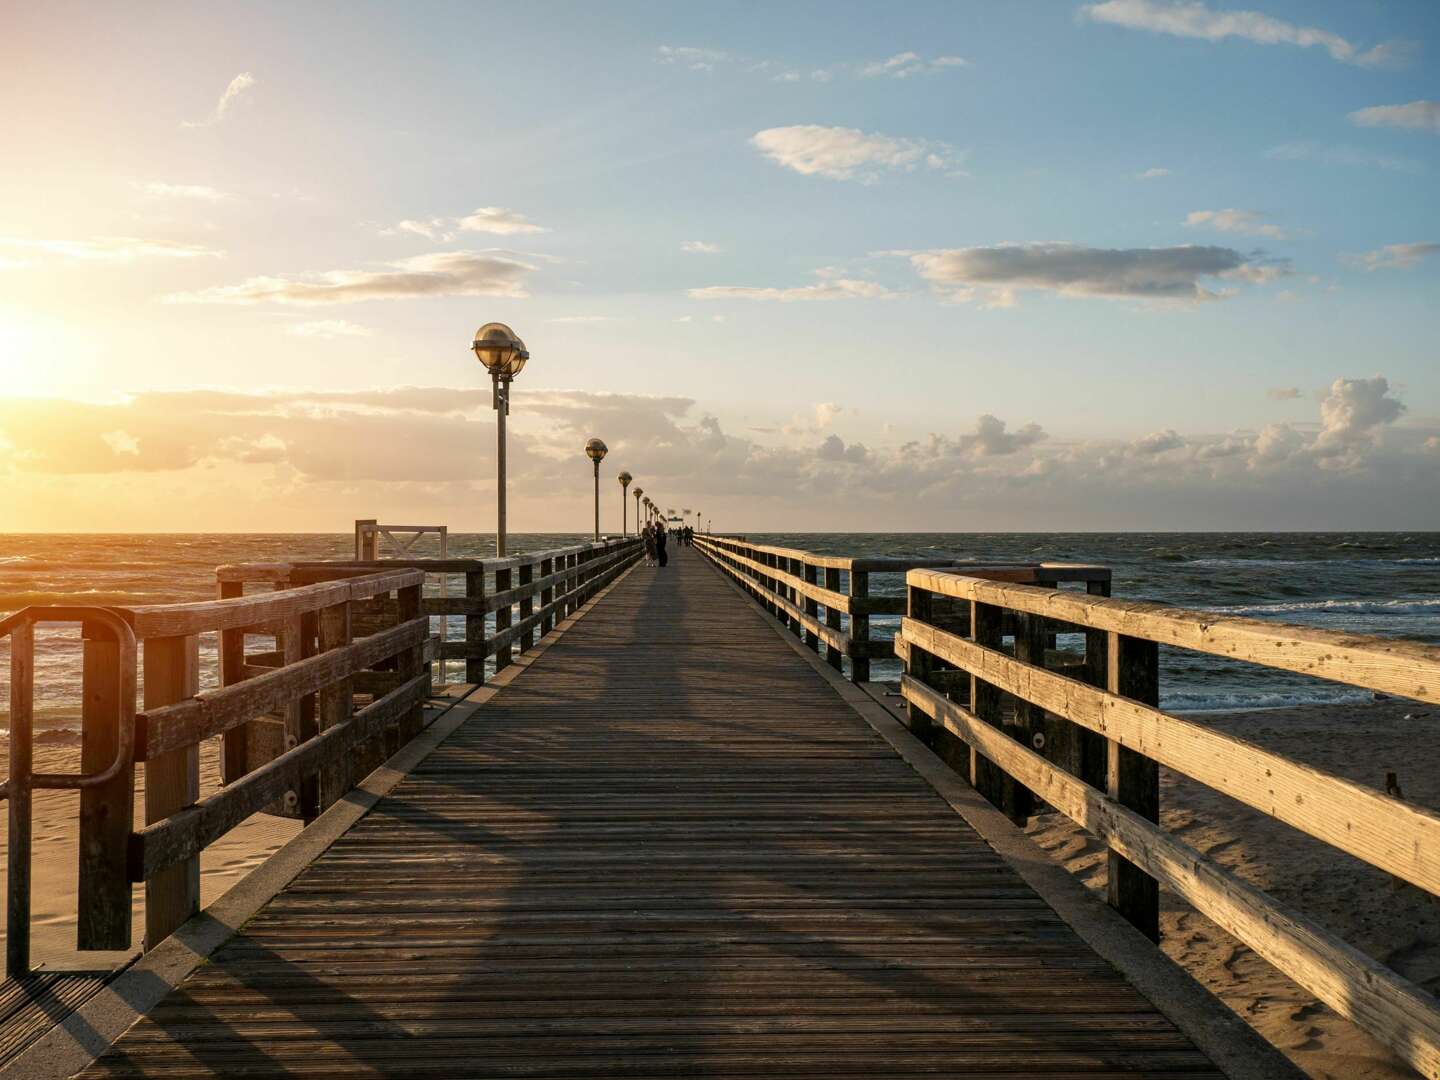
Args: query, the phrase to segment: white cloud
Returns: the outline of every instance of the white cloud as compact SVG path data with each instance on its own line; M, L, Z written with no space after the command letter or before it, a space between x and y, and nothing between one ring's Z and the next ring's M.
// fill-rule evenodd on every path
M187 128L200 128L212 126L222 121L239 98L256 84L254 76L248 72L242 72L233 78L224 91L210 115L204 121L190 122L183 122L181 126Z
M781 166L802 174L841 180L859 179L863 182L874 182L882 172L889 170L910 171L922 166L955 172L954 150L943 144L862 131L857 129L814 125L794 125L761 130L749 141L764 155Z
M1152 167L1138 174L1136 178L1144 180L1162 178L1170 175L1170 169L1161 167Z
M207 288L166 297L167 302L241 304L275 303L300 306L421 297L490 295L517 298L526 296L523 278L536 267L510 257L496 254L462 251L423 255L395 261L382 270L334 270L301 277L260 276L232 285Z
M1286 234L1280 227L1266 222L1263 215L1254 210L1229 209L1192 211L1187 216L1185 225L1189 227L1207 226L1218 231L1251 235L1260 235L1275 239L1286 239Z
M548 232L547 228L530 221L524 214L512 209L497 207L481 207L467 215L455 218L438 217L402 220L395 225L380 230L380 235L389 236L406 233L423 237L436 242L451 242L462 232L479 232L502 235L530 234Z
M1101 249L1066 243L1042 242L913 252L891 252L908 258L921 276L956 301L989 300L992 305L1009 306L1018 290L1047 291L1069 296L1193 302L1217 299L1222 295L1201 286L1202 279L1243 276L1255 265L1250 258L1230 248L1192 245L1162 248L1126 249Z
M149 197L160 199L174 199L200 201L213 203L225 200L227 195L215 188L206 185L186 184L177 184L162 182L145 182L132 185Z
M1278 401L1293 400L1297 400L1301 398L1301 393L1298 387L1284 387L1282 388L1271 388L1266 390L1266 397L1270 400Z
M1132 441L1127 448L1132 454L1143 456L1151 456L1182 448L1186 445L1185 440L1171 428L1149 434Z
M287 328L287 332L296 336L330 339L342 337L366 337L373 336L374 332L372 328L343 319L311 321L293 324Z
M657 50L657 61L662 64L683 66L694 71L711 71L719 64L730 60L729 54L719 50L688 46L678 46L660 45Z
M1029 423L1012 432L1008 431L1006 422L990 414L979 416L974 434L963 435L956 441L961 452L977 457L989 457L1010 455L1044 441L1049 436L1037 423Z
M1386 245L1378 249L1354 256L1342 256L1343 260L1368 271L1373 271L1381 269L1398 269L1414 267L1423 259L1440 254L1440 242L1418 242Z
M1090 20L1168 35L1218 42L1232 37L1264 45L1284 44L1303 48L1320 47L1338 62L1370 67L1390 65L1403 61L1411 46L1404 42L1387 42L1363 50L1338 34L1318 28L1300 26L1254 11L1212 9L1200 0L1107 0L1082 7L1082 14Z
M1369 127L1391 127L1422 130L1440 134L1440 101L1418 100L1405 104L1375 106L1351 112L1348 117L1356 126Z
M1381 375L1366 379L1336 378L1321 406L1321 430L1315 442L1316 451L1322 457L1339 457L1352 464L1358 452L1374 446L1382 429L1396 421L1405 410L1404 404L1390 396L1388 380Z
M589 324L610 323L628 321L626 317L598 314L563 316L548 319L547 322L557 324Z
M915 52L907 51L895 55L883 60L866 63L860 67L858 73L861 77L870 78L882 77L902 79L919 74L926 74L968 65L968 61L959 56L945 55L926 60Z
M28 250L75 260L124 261L145 258L170 258L183 259L222 256L223 252L194 245L161 240L130 237L101 237L83 240L0 237L0 247Z
M698 240L688 240L681 243L680 247L683 252L705 254L717 254L723 250L720 245Z
M138 457L140 453L140 443L138 439L122 429L100 434L101 439L111 450L116 456L125 455L133 457Z
M692 299L709 300L727 300L734 299L787 302L802 301L824 301L846 299L892 299L898 294L874 282L836 276L834 271L826 269L816 273L823 280L813 285L784 288L739 286L713 286L689 289L688 294Z

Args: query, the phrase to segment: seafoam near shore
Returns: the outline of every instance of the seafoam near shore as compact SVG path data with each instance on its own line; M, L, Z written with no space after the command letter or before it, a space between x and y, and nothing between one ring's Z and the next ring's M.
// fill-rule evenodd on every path
M1440 907L1433 897L1243 805L1162 768L1161 815L1162 827L1292 908L1312 918L1431 993L1440 992ZM1162 946L1167 953L1312 1076L1329 1080L1398 1080L1416 1075L1390 1053L1173 894L1162 893ZM1321 770L1381 789L1387 772L1396 771L1405 799L1440 809L1440 707L1384 702L1358 706L1312 706L1256 713L1205 714L1191 717ZM1027 832L1095 890L1104 890L1106 862L1103 847L1067 819L1052 812L1034 818Z

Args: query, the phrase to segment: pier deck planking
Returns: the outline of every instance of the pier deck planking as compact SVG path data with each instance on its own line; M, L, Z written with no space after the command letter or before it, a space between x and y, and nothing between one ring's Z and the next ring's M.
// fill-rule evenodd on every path
M258 916L82 1075L169 1077L579 1077L1219 1076L1206 1057L1094 952L795 654L775 647L774 629L695 553L678 550L665 570L636 568L514 682L454 734Z

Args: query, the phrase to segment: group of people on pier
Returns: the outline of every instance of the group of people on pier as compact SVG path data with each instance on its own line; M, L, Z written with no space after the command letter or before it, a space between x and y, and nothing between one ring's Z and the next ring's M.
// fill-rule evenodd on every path
M662 521L657 520L646 525L641 533L645 546L645 565L663 567L668 563L667 545L670 532ZM687 547L693 542L694 529L686 525L674 530L677 543Z

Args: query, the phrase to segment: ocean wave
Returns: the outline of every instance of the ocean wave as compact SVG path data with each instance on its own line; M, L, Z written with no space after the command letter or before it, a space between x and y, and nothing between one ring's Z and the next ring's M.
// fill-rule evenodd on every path
M1331 613L1349 615L1440 615L1440 598L1398 598L1384 601L1355 599L1349 600L1316 600L1283 602L1263 604L1247 604L1209 607L1202 609L1213 613L1243 615L1278 615L1308 613Z
M1278 709L1312 705L1339 705L1368 703L1375 700L1373 693L1356 689L1340 688L1330 689L1306 689L1259 691L1236 689L1211 691L1181 690L1161 694L1161 708L1171 712L1219 712Z

